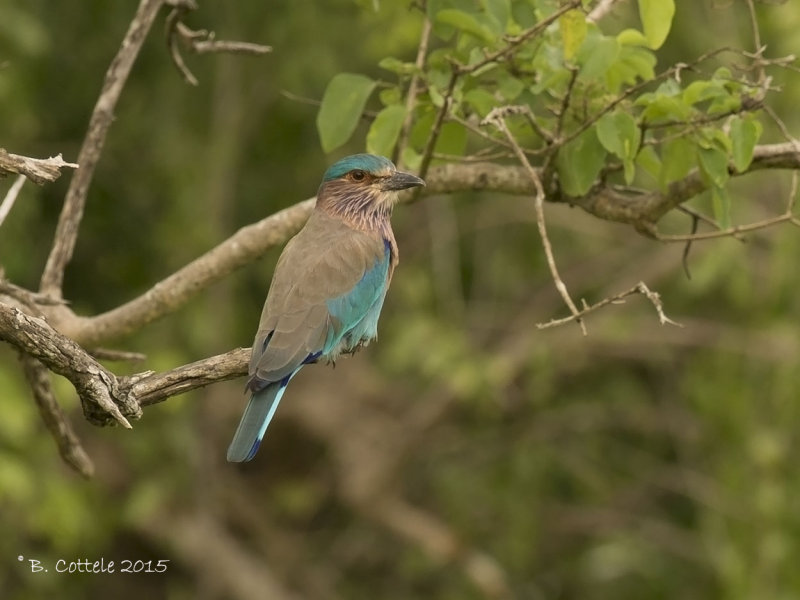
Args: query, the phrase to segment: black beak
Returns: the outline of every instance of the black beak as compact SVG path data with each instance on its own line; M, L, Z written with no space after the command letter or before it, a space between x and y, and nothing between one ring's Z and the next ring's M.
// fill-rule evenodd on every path
M425 186L424 180L414 175L408 173L397 171L382 182L382 189L385 191L397 191L419 186Z

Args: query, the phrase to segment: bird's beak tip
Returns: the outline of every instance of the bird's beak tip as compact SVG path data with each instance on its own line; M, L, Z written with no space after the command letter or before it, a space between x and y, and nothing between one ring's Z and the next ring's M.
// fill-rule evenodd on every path
M423 179L413 174L397 171L390 176L386 181L384 185L384 189L395 191L398 191L414 187L424 187L426 184Z

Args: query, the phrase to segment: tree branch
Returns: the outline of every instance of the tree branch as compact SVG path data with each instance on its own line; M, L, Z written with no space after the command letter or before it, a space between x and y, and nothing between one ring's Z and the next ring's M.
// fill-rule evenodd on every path
M77 169L79 164L64 162L61 154L45 159L38 159L9 153L4 149L0 147L0 177L15 174L23 175L38 185L56 181L61 175L61 169L67 167Z
M583 317L585 315L610 304L614 304L623 303L624 298L637 293L646 297L653 305L658 315L660 324L670 324L679 327L683 326L666 316L663 310L663 306L659 294L650 290L643 282L639 283L626 291L604 299L588 307L584 302L585 308L577 313L560 319L553 319L545 323L536 323L537 329L545 329L561 325Z
M9 189L0 206L0 226L1 226L15 203L22 186L26 180L24 175L19 175L17 179Z
M88 480L94 473L94 464L83 448L77 436L63 411L56 401L52 388L48 371L42 363L28 355L20 354L20 362L43 421L53 437L63 460L72 468Z
M112 339L122 337L163 316L176 310L201 291L238 269L261 257L268 250L284 243L302 227L314 205L315 199L311 198L289 207L258 222L244 227L222 243L155 285L142 295L110 311L91 317L76 316L66 307L54 307L46 312L57 329L87 347L94 347ZM632 225L650 237L655 237L654 224L666 213L708 188L698 171L694 171L682 180L672 183L665 192L621 192L607 186L598 186L584 197L548 198L552 201L567 202L603 219ZM534 184L524 167L479 162L467 164L449 164L432 167L427 175L424 195L447 194L466 191L490 191L515 195L532 195L536 193ZM765 168L800 169L800 154L791 143L757 146L748 172ZM401 195L401 203L412 201L412 195ZM745 173L732 172L736 177Z
M234 270L252 262L271 248L280 245L300 230L307 219L315 200L309 199L274 214L256 223L244 227L225 241L160 282L142 295L115 309L90 318L80 317L57 324L60 329L87 347L93 347L107 340L127 335L158 318L177 309L200 291L226 276Z
M574 318L581 328L583 335L587 335L586 327L558 271L547 231L543 206L545 198L545 193L539 173L531 165L522 149L508 128L505 119L509 114L518 112L515 107L507 107L503 108L495 108L487 115L481 124L492 124L500 130L512 146L517 157L529 178L532 182L535 190L534 201L537 225L546 259L555 287L570 310Z
M173 62L185 81L191 85L197 86L199 82L186 65L179 51L177 41L179 40L191 51L198 54L223 52L240 54L261 55L271 52L272 47L248 42L216 40L214 31L204 30L194 30L185 25L182 20L189 11L198 9L196 3L192 0L173 0L174 7L167 17L166 24L167 45Z
M613 6L621 1L619 0L600 0L595 8L591 11L587 17L588 21L595 23L604 18L615 7Z
M140 418L141 410L137 403L133 402L120 390L115 376L96 361L71 339L56 331L40 318L28 316L18 309L0 302L0 340L6 341L32 357L38 359L54 372L64 376L73 384L81 400L86 418L96 424L107 424L109 416L127 428L132 428L126 417ZM125 414L120 411L120 407L124 410Z
M128 382L124 382L123 386L129 386L130 393L142 407L160 402L177 395L217 382L236 378L247 374L251 348L237 348L227 353L207 358L161 373L147 373L132 377Z

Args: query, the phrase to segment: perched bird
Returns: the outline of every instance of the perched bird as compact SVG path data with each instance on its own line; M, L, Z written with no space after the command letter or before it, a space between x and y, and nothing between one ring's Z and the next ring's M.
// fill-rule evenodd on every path
M352 353L376 337L378 319L393 272L398 262L398 250L389 220L399 190L425 185L420 177L397 171L390 159L368 154L357 154L338 161L326 171L318 191L315 208L303 229L287 243L277 263L253 345L247 387L251 395L227 454L228 462L249 461L254 457L288 383L304 365L324 360L333 361L340 353Z

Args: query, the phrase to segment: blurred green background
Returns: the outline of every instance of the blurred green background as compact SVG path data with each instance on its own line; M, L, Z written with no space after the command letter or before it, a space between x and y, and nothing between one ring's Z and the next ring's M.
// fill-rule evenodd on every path
M59 395L98 470L94 480L84 481L63 465L37 414L11 348L0 347L0 593L4 600L39 598L296 599L519 598L528 599L790 599L800 597L800 476L792 461L798 449L800 329L797 324L800 238L789 226L693 246L688 280L681 265L682 246L661 244L564 206L546 206L556 257L573 297L595 301L643 281L662 294L667 314L685 327L661 327L651 306L639 296L588 317L588 338L573 325L539 332L534 325L565 312L544 264L530 199L490 194L429 198L396 211L394 222L402 259L382 316L380 342L333 368L311 367L296 378L255 461L237 467L224 462L225 451L244 403L243 380L217 385L148 408L131 431L87 425L71 386L59 379ZM386 77L375 65L384 55L413 60L422 19L406 2L336 1L278 0L271 2L204 3L187 23L215 30L219 38L269 43L275 50L268 57L186 56L201 86L186 86L169 60L159 23L149 38L125 89L91 191L76 254L66 274L65 295L79 314L95 314L129 299L247 224L313 195L325 166L340 155L363 150L363 131L334 157L322 154L314 126L316 107L286 96L319 99L332 75L345 71ZM105 71L135 10L135 2L0 2L0 147L29 156L75 159ZM238 346L249 346L279 249L119 345L148 355L144 365L111 364L116 373L166 369ZM11 282L36 288L68 182L68 176L41 189L28 184L0 232L0 262ZM679 2L673 32L659 55L659 68L721 46L752 47L744 2ZM790 189L788 173L760 172L735 182L734 221L745 223L781 213ZM763 36L772 56L800 48L800 5L758 4ZM55 574L55 560L111 560L169 561L165 574ZM798 76L787 70L768 101L796 133ZM688 219L674 216L668 225L686 231ZM30 559L49 567L49 573L31 572Z

